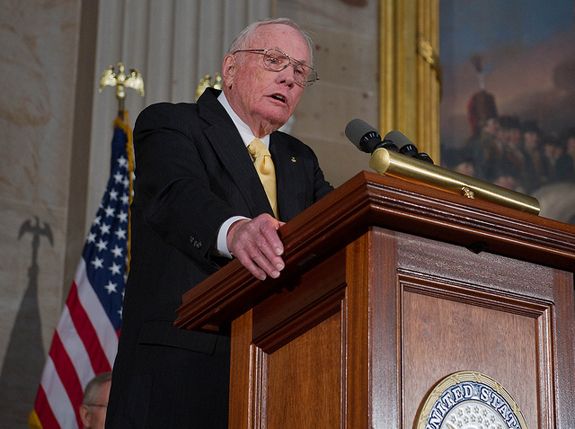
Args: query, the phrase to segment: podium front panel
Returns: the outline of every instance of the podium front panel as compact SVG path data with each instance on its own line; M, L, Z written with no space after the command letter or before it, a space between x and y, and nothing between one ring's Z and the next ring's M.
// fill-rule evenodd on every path
M518 404L529 427L556 428L556 394L560 393L555 384L555 373L558 363L554 352L560 343L554 331L557 304L569 307L568 313L574 315L572 274L535 264L486 253L475 253L467 248L377 228L372 233L372 248L390 252L396 258L394 273L390 274L389 264L374 271L372 282L385 301L378 312L390 311L397 316L397 387L400 393L400 427L413 427L428 395L438 382L451 374L461 371L472 371L487 375L502 385ZM393 354L385 352L374 354L373 386L383 385L385 379L377 380L379 368L385 368ZM384 351L390 339L376 335L378 330L384 331L384 326L374 327L373 338ZM558 295L570 278L570 301L558 303ZM565 359L573 361L568 349L562 349ZM389 396L387 388L378 397ZM570 321L562 320L565 329ZM571 381L565 387L573 386Z

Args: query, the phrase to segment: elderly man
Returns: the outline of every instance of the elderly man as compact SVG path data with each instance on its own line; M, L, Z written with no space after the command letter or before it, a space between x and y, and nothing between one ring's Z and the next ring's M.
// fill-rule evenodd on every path
M229 340L228 336L175 329L173 324L182 294L235 257L257 278L278 277L284 267L282 243L276 231L280 226L333 189L325 180L313 151L297 139L278 131L293 113L305 88L318 79L312 63L312 42L293 21L285 19L256 22L247 27L234 41L222 64L223 92L207 89L196 104L158 104L150 106L140 114L134 130L137 176L132 212L132 261L124 303L124 321L117 358L115 362L107 428L227 428L229 361Z
M104 429L105 422L111 383L111 372L105 372L94 377L86 386L82 403L79 409L80 418L84 429Z

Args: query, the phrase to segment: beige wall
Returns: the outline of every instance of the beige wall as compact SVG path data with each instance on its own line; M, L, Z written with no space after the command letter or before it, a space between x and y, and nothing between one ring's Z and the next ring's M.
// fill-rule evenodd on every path
M315 61L320 80L307 90L295 114L295 121L291 132L312 147L318 156L326 177L334 186L338 186L360 171L368 169L369 156L357 150L344 135L345 126L352 118L359 118L378 128L378 91L379 83L378 60L378 1L352 2L325 0L316 0L308 2L296 2L289 0L276 0L276 15L290 17L300 24L313 38L316 46ZM365 6L353 6L348 3L361 3Z
M2 367L0 378L0 427L24 427L25 417L31 406L53 330L60 314L65 282L63 277L68 233L70 185L74 178L72 174L72 145L87 146L87 142L73 142L76 70L81 12L81 4L79 0L41 1L2 0L0 4L0 66L2 72L0 82L0 166L0 238L0 360ZM39 219L40 232L37 253L33 254L33 230L25 225L36 226L35 216ZM32 265L36 255L37 270Z

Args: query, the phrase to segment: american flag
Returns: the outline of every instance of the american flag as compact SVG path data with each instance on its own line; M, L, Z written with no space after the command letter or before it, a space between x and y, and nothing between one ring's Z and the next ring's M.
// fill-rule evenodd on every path
M123 119L119 117L114 121L110 175L105 192L85 243L81 258L60 319L54 334L29 422L31 428L53 429L58 428L64 429L81 427L78 409L81 404L85 386L95 375L111 370L117 350L118 340L122 319L122 305L128 262L128 212L131 189L130 178L133 173L131 151L131 132L124 112Z

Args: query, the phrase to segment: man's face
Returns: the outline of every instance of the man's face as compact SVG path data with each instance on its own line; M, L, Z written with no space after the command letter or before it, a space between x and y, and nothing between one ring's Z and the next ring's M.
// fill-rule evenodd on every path
M96 399L93 404L82 405L80 409L80 415L84 428L95 429L104 429L107 411L107 405L111 386L111 382L107 381L101 385L97 392Z
M279 72L266 70L263 66L263 56L259 53L239 52L233 55L226 56L223 67L224 83L226 96L234 110L240 117L252 130L256 136L261 136L271 133L286 123L294 111L305 89L294 82L294 70L291 65ZM258 49L277 48L285 53L295 60L300 61L309 65L310 55L307 43L297 30L289 26L281 24L271 24L259 27L252 36L247 45L242 49Z
M495 135L499 130L499 124L496 118L491 118L486 121L484 128L484 131L492 135Z
M575 156L575 136L573 137L569 137L566 144L566 152L572 156Z
M539 143L539 135L535 132L531 131L527 131L525 132L524 133L524 143L525 147L529 150L533 150L536 149Z
M521 141L521 130L517 128L511 128L509 132L509 142L514 145L518 147Z

